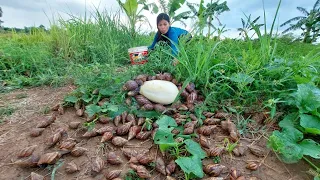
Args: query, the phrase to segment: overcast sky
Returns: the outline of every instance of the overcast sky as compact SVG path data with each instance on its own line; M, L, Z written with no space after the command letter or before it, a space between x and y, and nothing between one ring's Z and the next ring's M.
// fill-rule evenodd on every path
M53 16L60 14L63 18L68 18L67 12L76 15L83 15L86 8L89 12L94 7L99 7L99 9L106 9L109 11L115 11L119 9L119 7L116 0L0 0L0 7L2 7L3 13L3 17L0 19L5 22L2 25L6 27L18 27L22 28L26 26L38 26L42 24L48 27ZM252 13L252 17L261 16L260 23L263 23L263 9L262 0L227 0L227 4L230 8L230 12L224 12L220 17L222 24L226 24L226 28L231 30L224 35L231 37L236 37L238 33L237 33L236 29L242 26L241 23L241 18L246 17L242 14L244 13L248 15ZM278 21L280 24L293 17L303 15L295 8L298 6L306 8L309 12L316 0L283 0L281 6ZM272 21L277 7L278 1L276 0L265 0L265 7L269 28ZM146 12L145 14L148 18L153 27L145 30L147 31L156 31L155 22L156 16ZM199 3L201 0L187 0L188 2ZM191 30L191 22L188 22L187 30ZM179 23L177 23L172 26L184 27ZM188 10L185 6L181 11ZM205 4L210 1L211 0L205 0ZM219 1L223 3L223 0Z

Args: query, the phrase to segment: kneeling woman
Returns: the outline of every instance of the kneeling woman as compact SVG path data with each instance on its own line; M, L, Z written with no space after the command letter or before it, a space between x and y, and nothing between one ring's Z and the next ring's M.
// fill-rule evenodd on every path
M176 56L178 52L177 48L173 43L179 44L178 43L178 41L181 36L186 35L190 35L190 39L191 37L191 36L188 31L185 30L180 28L170 26L170 19L168 15L164 13L162 13L157 16L157 27L158 31L155 36L153 41L152 45L147 48L152 49L153 49L157 42L162 41L163 41L170 45L171 49L172 49L172 53ZM169 41L171 40L172 42Z

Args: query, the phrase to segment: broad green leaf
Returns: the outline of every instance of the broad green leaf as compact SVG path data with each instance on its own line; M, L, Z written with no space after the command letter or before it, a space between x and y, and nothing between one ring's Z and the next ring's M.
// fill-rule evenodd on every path
M159 144L159 147L161 152L165 152L167 150L171 147L173 147L177 145L178 144Z
M128 110L127 108L123 106L113 105L109 105L108 107L107 105L108 113L109 117L113 118L123 113L123 112Z
M320 133L320 119L319 117L305 114L301 114L300 117L300 125L304 128L307 133L316 134L314 135L319 135Z
M184 142L186 146L187 151L193 155L196 155L201 159L205 158L207 156L205 152L204 152L199 144L194 141L190 139L185 140Z
M294 142L298 142L302 140L303 138L303 133L298 130L299 129L293 128L283 128L282 133L282 137L289 140L289 141Z
M155 111L147 111L137 110L135 113L137 117L153 118L156 118L161 116L161 113L159 113Z
M296 124L300 122L297 122L298 118L298 113L290 113L292 114L288 114L283 120L279 122L279 126L282 128L294 128Z
M288 163L295 163L299 161L303 156L303 151L301 147L294 141L292 139L288 139L288 135L286 133L290 131L291 130L285 129L287 130L283 132L275 131L273 133L269 138L268 145L268 147L273 149L278 155L278 156L283 162ZM295 128L289 128L292 130ZM301 135L296 135L297 137Z
M107 105L106 109L109 111L116 112L120 109L119 108L117 105L116 105L111 104Z
M173 135L169 129L161 129L159 128L156 133L154 137L154 143L157 144L176 144L175 139L174 141Z
M254 80L255 79L250 76L246 74L242 73L236 73L238 74L233 74L230 79L230 80L234 82L239 83L246 85L253 82Z
M108 88L104 89L102 89L98 92L102 95L105 96L112 96L115 92L115 90L110 88L106 89Z
M308 155L316 159L320 159L320 144L310 139L305 139L299 144L303 151L303 153L304 155Z
M129 17L130 16L135 16L137 12L138 7L138 3L137 0L126 0L126 1L123 6Z
M190 157L181 157L176 160L175 161L186 174L193 174L199 178L203 178L204 174L202 168L202 164L201 160L198 156L194 155Z
M299 83L297 92L293 94L296 100L296 105L299 109L301 113L306 113L316 111L316 109L320 107L320 89L310 84L300 84Z
M101 110L100 106L95 105L91 104L91 105L86 106L86 111L84 112L88 113L88 116L91 117L95 114L101 112Z
M89 94L85 94L82 96L82 100L86 102L87 103L89 103L92 99L94 97L87 95Z
M159 125L159 129L168 129L168 128L172 130L174 126L175 127L177 127L178 126L176 122L172 117L164 115L165 116L163 116L158 120L155 122Z
M67 96L65 99L66 102L76 103L78 100L78 98L74 96Z

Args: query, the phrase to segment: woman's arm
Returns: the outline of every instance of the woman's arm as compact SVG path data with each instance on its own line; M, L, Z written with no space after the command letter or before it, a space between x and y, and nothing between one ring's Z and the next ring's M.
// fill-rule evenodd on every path
M177 33L173 30L168 34L168 38L173 42L170 42L170 46L172 50L172 54L175 56L177 56L178 52L178 50L175 44L178 44L178 40L179 38Z
M158 36L158 32L157 32L154 37L154 39L152 45L147 48L150 49L154 49L155 44L156 45L158 38L159 34Z

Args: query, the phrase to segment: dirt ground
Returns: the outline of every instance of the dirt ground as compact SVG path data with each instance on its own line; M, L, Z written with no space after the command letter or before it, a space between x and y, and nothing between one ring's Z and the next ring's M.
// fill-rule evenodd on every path
M30 179L30 173L35 172L42 175L49 180L53 174L53 165L45 167L29 168L23 168L18 166L13 162L17 161L17 153L22 149L33 145L37 145L35 153L41 154L54 151L58 149L57 147L48 148L45 143L55 130L61 127L68 129L67 136L76 139L77 145L87 149L85 155L78 157L67 156L62 156L61 161L62 166L56 169L54 179L64 180L67 179L105 179L103 174L111 170L122 170L121 177L123 179L129 167L128 162L119 148L115 148L111 143L104 144L100 143L101 135L88 139L81 137L84 131L80 129L76 130L72 130L67 127L70 121L79 121L84 122L84 118L79 117L75 115L75 111L71 108L67 109L63 115L59 115L53 124L46 128L40 137L30 137L30 129L36 126L39 121L46 118L53 113L47 110L54 105L62 101L65 94L75 89L73 85L58 88L44 87L33 88L13 91L9 93L0 95L0 107L11 107L15 109L12 115L3 118L3 122L0 125L0 180L13 179ZM232 166L239 170L247 179L276 180L304 180L313 179L313 177L307 174L309 167L303 160L297 164L288 165L279 161L274 153L265 147L266 139L264 136L257 136L254 140L244 138L240 140L243 145L252 144L259 145L265 148L266 152L266 157L258 157L248 152L242 157L236 157L229 154L224 154L221 158L221 164L225 165L229 170ZM121 158L125 162L121 165L111 165L106 163L102 172L94 177L90 174L92 161L96 156L104 157L106 153L114 150ZM155 145L152 144L152 139L145 141L138 140L130 141L126 148L137 149L143 148L150 150L150 155L156 155L158 151ZM65 173L65 165L70 162L74 162L80 167L80 171L72 174ZM251 171L245 168L247 161L254 161L262 165L255 171ZM152 179L166 179L166 177L155 171L152 171ZM213 135L211 140L214 142L221 139L219 131L217 135ZM175 175L171 175L179 179L182 175L177 170ZM219 176L225 178L229 176L228 171ZM207 160L203 163L212 163L212 160ZM97 128L104 126L101 124L97 124Z

